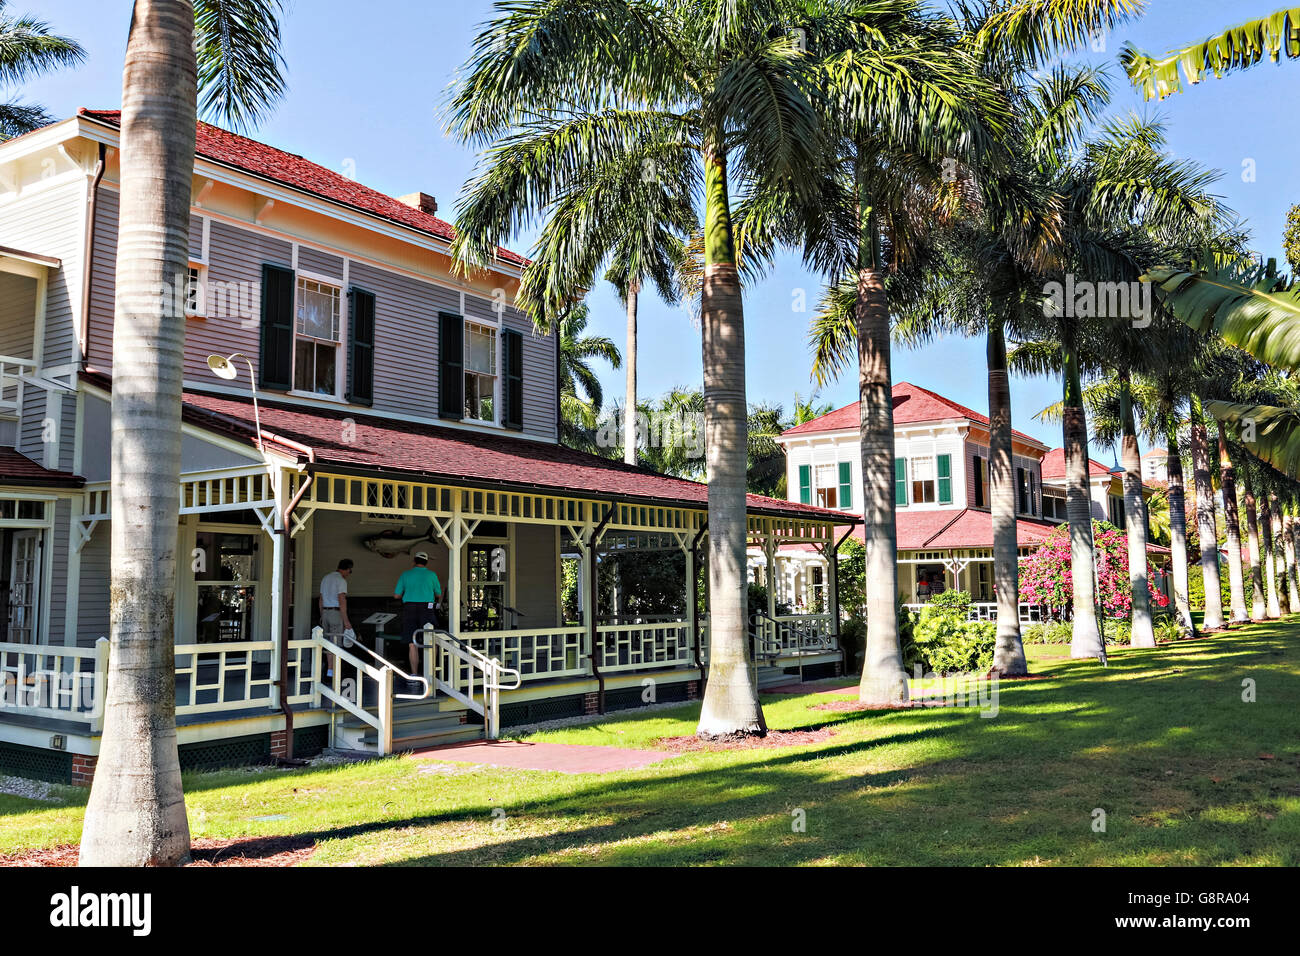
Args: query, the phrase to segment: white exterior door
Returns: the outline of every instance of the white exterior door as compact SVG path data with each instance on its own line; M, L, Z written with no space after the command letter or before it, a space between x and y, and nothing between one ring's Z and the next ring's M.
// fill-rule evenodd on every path
M39 605L42 531L34 530L22 530L14 532L10 583L8 633L9 641L17 643L35 643L37 636Z

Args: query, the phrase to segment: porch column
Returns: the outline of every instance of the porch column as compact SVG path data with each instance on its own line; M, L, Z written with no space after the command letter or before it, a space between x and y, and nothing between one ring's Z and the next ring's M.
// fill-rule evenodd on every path
M833 541L822 551L827 563L826 585L828 589L825 605L826 611L831 616L831 628L838 637L840 621L840 611L838 599L838 558Z
M776 589L778 577L776 571L776 548L774 536L769 532L765 534L763 546L766 561L767 595L767 613L770 618L776 617Z
M270 673L273 677L268 705L272 709L281 709L281 687L276 677L282 680L286 677L285 658L286 631L288 624L285 605L285 586L287 574L286 543L288 532L284 525L284 512L287 505L285 476L282 469L276 467L271 474L275 503L274 514L271 521L272 531L271 622L272 647ZM290 691L286 681L285 692Z

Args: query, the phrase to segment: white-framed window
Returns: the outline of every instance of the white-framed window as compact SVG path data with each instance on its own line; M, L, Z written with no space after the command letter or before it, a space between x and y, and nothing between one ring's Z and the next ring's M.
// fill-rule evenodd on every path
M295 314L294 389L299 391L334 396L338 395L341 337L341 286L299 276L297 283Z
M464 334L464 419L487 422L496 422L497 357L498 337L496 328L467 321Z
M188 265L187 280L185 294L185 318L205 317L207 312L207 289L208 267L200 261L191 260Z
M910 458L912 476L912 491L911 500L913 504L928 503L936 502L936 475L935 460L933 456Z
M834 463L829 464L819 464L815 466L816 504L821 507L832 509L838 507L838 466Z

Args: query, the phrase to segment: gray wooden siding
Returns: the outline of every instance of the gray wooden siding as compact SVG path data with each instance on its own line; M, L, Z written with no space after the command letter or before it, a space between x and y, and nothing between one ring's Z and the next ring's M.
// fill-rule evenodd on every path
M437 419L438 411L437 379L438 371L438 313L442 311L459 312L459 295L456 291L353 261L349 270L349 283L375 294L374 409Z
M107 637L109 630L109 599L111 530L105 522L96 528L89 542L83 546L81 553L81 566L76 633L77 646L91 647L100 636Z
M63 267L50 271L47 295L44 365L49 366L63 365L74 361L76 329L74 310L80 307L82 261L84 253L83 222L85 186L83 180L74 180L65 184L39 191L5 205L0 216L0 244L60 259Z
M524 431L529 434L553 438L557 437L557 409L555 336L551 335L544 336L537 332L529 316L519 310L508 306L503 317L503 326L522 332L524 352Z
M1034 476L1034 511L1030 517L1042 517L1042 497L1041 464L1034 459L1013 454L1012 459L1012 479L1014 488L1016 469L1024 468ZM966 447L967 475L967 500L974 508L974 460L976 456L989 458L989 447L968 442ZM989 491L985 488L985 503L981 510L989 510ZM1019 509L1019 493L1016 487L1016 505Z
M298 256L298 267L302 270L333 278L342 281L343 275L343 260L340 256L334 255L306 246L300 246Z
M34 323L36 299L36 280L29 277L0 272L0 355L22 358L31 358L33 354Z
M376 295L375 389L372 413L392 412L436 421L437 417L438 312L462 312L460 291L353 259L347 262L349 284L369 290ZM216 384L206 362L209 354L240 351L256 358L260 347L261 269L266 261L289 268L294 260L292 243L215 219L210 224L208 259L209 315L187 321L185 371L187 381ZM535 334L530 318L512 307L506 307L501 324L524 332L524 433L551 440L556 437L556 366L554 337ZM103 190L99 209L92 273L90 365L110 372L118 201L117 192ZM299 245L298 269L342 279L345 256ZM466 295L465 315L490 322L496 319L492 299ZM243 292L231 298L222 294L233 288Z
M46 535L46 546L53 549L48 626L49 644L63 644L67 604L68 554L70 531L71 501L61 498L55 504L54 528Z

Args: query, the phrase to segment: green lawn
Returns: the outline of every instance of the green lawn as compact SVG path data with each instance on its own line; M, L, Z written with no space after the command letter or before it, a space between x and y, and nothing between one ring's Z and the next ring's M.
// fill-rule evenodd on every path
M1300 625L1265 625L1149 651L1117 649L1107 670L1092 662L1070 662L1065 646L1030 647L1032 669L1046 679L1003 683L994 719L968 707L885 712L831 712L808 709L826 695L764 698L767 720L774 729L832 727L830 741L795 748L686 754L642 770L598 776L425 764L404 758L300 771L263 769L186 777L191 828L197 838L312 833L321 843L309 864L705 864L1290 864L1300 863ZM85 794L67 789L60 807L0 795L0 852L77 841ZM643 717L625 715L526 739L625 746L650 746L654 738L693 733L697 703ZM1243 703L1243 679L1254 680L1258 702ZM1105 833L1092 829L1096 807L1106 811Z

